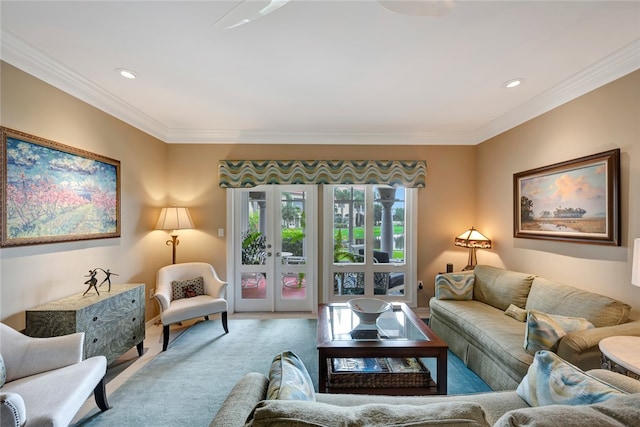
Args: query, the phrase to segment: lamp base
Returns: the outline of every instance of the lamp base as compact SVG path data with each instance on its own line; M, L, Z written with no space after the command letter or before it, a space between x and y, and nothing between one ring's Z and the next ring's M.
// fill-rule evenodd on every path
M469 265L465 266L462 270L462 271L466 271L473 270L475 269L475 265Z

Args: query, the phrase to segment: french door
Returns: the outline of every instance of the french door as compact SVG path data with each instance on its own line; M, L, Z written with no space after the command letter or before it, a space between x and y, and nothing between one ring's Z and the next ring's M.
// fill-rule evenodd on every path
M244 189L228 190L233 192L233 247L234 293L234 311L312 311L317 304L316 258L314 241L317 230L317 218L316 211L317 191L315 186L303 185L270 185Z

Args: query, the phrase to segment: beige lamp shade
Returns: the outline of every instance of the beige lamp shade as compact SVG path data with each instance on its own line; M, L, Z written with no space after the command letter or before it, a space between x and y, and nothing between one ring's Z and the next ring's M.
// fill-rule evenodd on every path
M155 228L161 230L169 230L190 229L195 228L188 208L184 207L167 207L162 209Z
M632 276L631 281L633 285L640 287L640 238L636 238L634 241L634 247L632 263Z

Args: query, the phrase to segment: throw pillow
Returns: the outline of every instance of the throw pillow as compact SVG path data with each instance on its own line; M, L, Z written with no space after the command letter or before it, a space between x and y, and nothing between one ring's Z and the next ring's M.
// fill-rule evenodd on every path
M446 274L441 274L436 276L435 287L435 298L441 300L471 300L473 297L473 288L475 280L474 274L455 274L450 273Z
M267 391L267 399L281 399L304 400L315 401L315 396L313 383L308 372L301 359L294 353L290 351L284 351L274 357L269 373L269 385Z
M1 389L4 385L6 381L6 367L2 356L0 353L0 387Z
M256 427L264 427L268 426L279 427L316 427L323 426L359 427L363 426L372 427L409 426L415 427L426 426L490 426L486 420L484 411L480 405L472 402L456 402L436 403L421 405L395 404L369 404L354 406L340 406L317 402L272 400L261 402L256 406L251 426Z
M204 280L202 276L191 279L189 279L178 281L171 281L172 289L172 300L174 300L193 297L199 295L204 295Z
M532 407L556 404L565 405L583 405L602 402L612 397L627 395L625 392L588 374L549 351L538 351L534 357L533 363L529 368L527 374L517 388L517 394Z
M552 315L540 312L536 310L530 310L527 316L527 320L525 332L524 345L525 350L532 354L539 350L547 350L556 351L560 340L563 336L570 332L594 328L594 325L585 319L580 318Z
M534 408L525 408L508 412L499 418L493 427L529 426L544 427L555 427L559 426L567 427L602 426L630 426L637 425L640 418L640 395L635 394L622 397L614 397L602 403L584 406L552 405Z
M509 316L519 321L520 322L524 322L527 318L527 311L521 308L516 306L512 304L505 310L504 314Z

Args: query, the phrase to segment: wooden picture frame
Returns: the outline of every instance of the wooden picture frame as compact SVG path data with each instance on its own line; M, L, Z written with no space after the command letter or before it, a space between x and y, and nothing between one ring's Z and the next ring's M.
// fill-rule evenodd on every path
M95 239L120 237L121 228L120 211L120 165L119 161L5 127L0 127L1 143L0 158L1 168L1 237L0 246L5 247Z
M620 149L616 149L514 174L513 178L514 200L514 237L619 246L620 242Z

